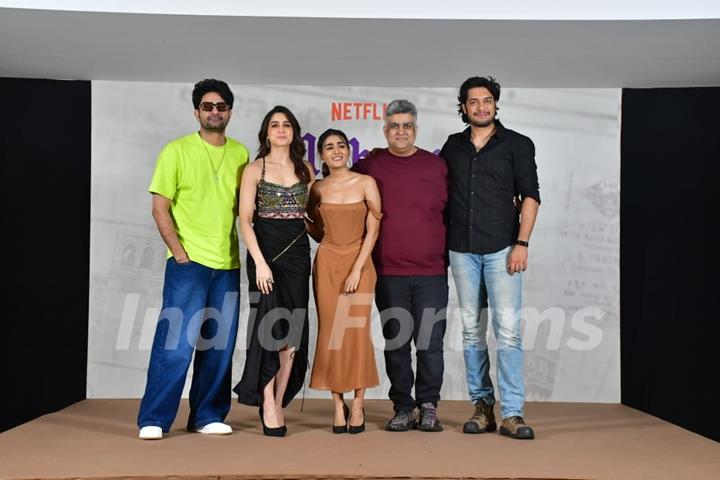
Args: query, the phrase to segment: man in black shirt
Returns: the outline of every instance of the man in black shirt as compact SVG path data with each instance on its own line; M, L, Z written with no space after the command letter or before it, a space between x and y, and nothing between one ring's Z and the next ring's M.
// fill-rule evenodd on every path
M533 143L529 138L506 128L495 118L501 87L493 78L471 77L461 85L458 100L458 112L469 128L449 136L440 154L448 164L450 183L448 242L450 264L457 290L463 325L463 346L469 392L476 411L463 428L464 433L482 433L497 430L493 408L495 401L494 389L490 378L486 336L487 316L481 316L482 300L486 289L497 344L498 384L501 400L501 434L520 439L534 439L534 431L523 420L524 396L523 355L519 313L522 306L522 273L527 269L529 240L534 225L540 201ZM516 198L521 206L518 212Z

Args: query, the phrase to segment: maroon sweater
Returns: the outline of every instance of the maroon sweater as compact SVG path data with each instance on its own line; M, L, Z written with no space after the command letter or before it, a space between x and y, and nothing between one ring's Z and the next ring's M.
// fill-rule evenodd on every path
M378 185L382 200L383 215L379 236L373 252L373 261L379 275L394 276L426 276L447 274L447 260L445 210L448 199L447 166L443 159L425 150L420 149L408 158L394 155L387 149L376 149L366 158L361 160L355 169L360 173L372 176Z

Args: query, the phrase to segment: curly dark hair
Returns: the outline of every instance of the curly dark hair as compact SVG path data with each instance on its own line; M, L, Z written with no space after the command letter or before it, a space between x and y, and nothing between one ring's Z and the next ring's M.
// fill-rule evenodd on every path
M258 134L259 146L258 153L256 159L266 157L270 152L271 148L267 141L269 124L272 117L275 113L280 113L284 114L292 126L293 134L293 138L290 147L290 156L294 166L295 174L302 183L310 183L310 176L307 165L303 161L306 152L306 148L303 140L301 137L301 128L298 121L292 112L286 106L277 105L266 114L261 124L260 130Z
M348 138L346 134L342 131L337 129L330 128L323 132L319 137L317 141L317 150L319 155L322 155L322 150L325 142L327 138L334 135L340 137L345 142L349 152L350 147ZM330 171L327 165L323 162L321 169L324 178L330 175Z
M492 95L496 103L499 101L501 89L500 85L492 76L482 77L474 76L476 77L471 77L464 81L460 87L458 98L458 113L461 117L464 123L469 123L469 119L463 110L463 107L467 101L468 97L468 93L471 88L483 87L488 89ZM496 104L496 110L500 110Z
M219 94L228 105L232 109L234 101L234 96L228 85L223 81L212 79L205 79L195 84L192 94L192 100L194 108L197 110L201 102L202 97L209 92L215 92Z

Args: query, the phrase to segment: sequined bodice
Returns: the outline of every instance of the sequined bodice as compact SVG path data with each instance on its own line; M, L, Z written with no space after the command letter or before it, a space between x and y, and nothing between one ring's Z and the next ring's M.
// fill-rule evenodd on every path
M286 186L269 182L264 179L265 171L265 163L263 157L263 168L260 180L257 187L256 204L256 213L258 217L274 219L299 219L304 217L308 196L308 187L306 183L298 182L290 186Z

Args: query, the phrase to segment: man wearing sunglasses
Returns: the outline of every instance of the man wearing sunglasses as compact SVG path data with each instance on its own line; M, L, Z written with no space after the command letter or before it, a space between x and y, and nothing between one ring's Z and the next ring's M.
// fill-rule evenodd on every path
M187 425L188 430L208 434L231 434L233 429L223 422L230 408L231 392L231 365L238 325L240 263L236 220L238 209L237 192L243 170L248 161L248 150L244 145L226 136L225 130L231 117L234 97L226 82L207 78L195 85L192 95L195 117L200 127L198 131L175 140L166 145L158 156L155 170L149 189L152 194L152 215L168 250L163 293L163 305L153 342L145 392L138 416L139 438L144 439L159 439L168 432L176 416L188 369L194 352L193 374L189 397L190 413Z

